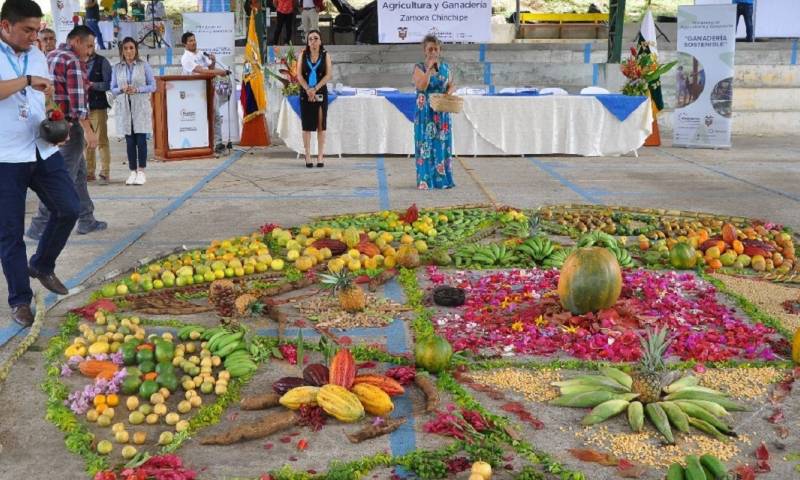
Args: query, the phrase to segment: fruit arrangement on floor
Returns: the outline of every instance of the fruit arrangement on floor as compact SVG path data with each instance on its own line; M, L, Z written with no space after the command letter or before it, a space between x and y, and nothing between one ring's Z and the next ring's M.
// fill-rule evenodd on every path
M528 211L480 206L380 212L331 217L289 228L268 224L248 235L233 237L150 262L95 290L85 306L72 312L46 350L48 416L67 436L67 446L86 459L87 471L97 478L124 478L123 471L177 464L186 479L204 469L203 479L232 474L210 461L226 445L237 444L237 455L261 455L271 449L264 478L276 479L434 478L490 479L683 478L787 478L791 463L765 454L768 448L787 448L798 434L787 418L800 355L800 315L788 311L776 317L761 307L772 288L792 288L797 271L792 230L758 220L688 212L565 204ZM725 287L726 277L756 282L757 289ZM183 450L199 465L188 465L174 454ZM767 406L769 411L760 419L749 413ZM754 452L753 439L766 439Z

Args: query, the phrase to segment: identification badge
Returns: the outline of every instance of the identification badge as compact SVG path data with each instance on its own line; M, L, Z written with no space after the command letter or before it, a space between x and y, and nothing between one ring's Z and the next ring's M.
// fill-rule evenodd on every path
M19 104L18 108L19 120L26 121L27 121L30 115L30 105L26 103L22 104Z

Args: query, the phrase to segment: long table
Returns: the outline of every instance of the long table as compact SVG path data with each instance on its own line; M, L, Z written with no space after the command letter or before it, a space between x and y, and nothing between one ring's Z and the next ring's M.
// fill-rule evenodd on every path
M615 156L628 153L640 148L651 132L653 118L650 102L643 97L576 95L540 96L465 96L463 112L453 115L454 154L488 156L566 154L588 156ZM392 96L332 96L328 111L325 153L330 154L414 154L413 115L409 110L415 100L415 94L396 94ZM290 149L303 153L302 130L296 98L284 98L278 118L277 133ZM312 149L316 149L315 134L312 138Z

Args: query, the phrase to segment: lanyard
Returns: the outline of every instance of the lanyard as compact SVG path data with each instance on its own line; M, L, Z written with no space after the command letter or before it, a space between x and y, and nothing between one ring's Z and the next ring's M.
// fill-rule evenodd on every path
M316 63L314 64L311 63L310 56L306 60L308 66L310 70L308 82L307 82L310 87L313 88L317 85L318 80L317 75L317 68L320 66L322 58L321 53Z
M29 58L27 51L24 55L24 68L20 72L19 63L17 60L13 58L15 56L9 47L5 46L7 45L0 44L0 46L5 54L8 61L11 66L19 78L27 74ZM26 95L27 87L21 91L22 95Z

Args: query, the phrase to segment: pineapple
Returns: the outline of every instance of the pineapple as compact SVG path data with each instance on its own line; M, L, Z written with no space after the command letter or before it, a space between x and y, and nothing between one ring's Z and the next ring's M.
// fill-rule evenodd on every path
M366 297L362 289L355 283L352 275L344 269L331 274L320 274L322 284L338 295L339 304L342 309L350 313L362 311L366 305Z
M235 307L238 315L257 314L261 314L264 309L264 305L260 302L256 296L248 293L246 293L237 297L235 301Z
M632 391L640 395L638 400L645 404L659 401L664 380L666 367L663 360L663 356L670 342L667 338L667 328L652 331L648 329L644 338L640 337L640 342L642 350L642 356L636 368L636 372L633 376Z

